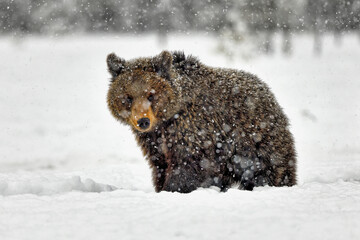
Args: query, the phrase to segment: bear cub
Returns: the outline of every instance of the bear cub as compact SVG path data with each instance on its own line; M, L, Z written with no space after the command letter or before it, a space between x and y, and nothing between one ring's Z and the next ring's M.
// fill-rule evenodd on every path
M239 189L250 190L257 186L291 186L296 184L296 156L292 134L290 133L288 120L269 88L264 82L254 75L238 70L210 67L203 64L194 56L185 56L183 52L173 52L163 51L157 56L126 61L113 53L108 55L107 60L108 70L111 75L111 81L107 97L108 106L113 116L122 123L130 126L152 170L153 182L156 192L165 191L188 193L200 187L218 186L224 192L234 184L239 184Z

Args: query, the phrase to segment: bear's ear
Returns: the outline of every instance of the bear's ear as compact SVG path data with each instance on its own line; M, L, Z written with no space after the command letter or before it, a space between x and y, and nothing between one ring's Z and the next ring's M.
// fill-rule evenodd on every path
M125 67L124 66L125 64L125 60L123 59L118 57L115 53L112 53L107 56L107 64L109 73L111 74L113 78L117 77L122 71Z
M173 59L171 53L167 51L162 51L158 56L154 57L153 62L153 66L156 73L163 77L167 79L170 79L170 71L172 64Z

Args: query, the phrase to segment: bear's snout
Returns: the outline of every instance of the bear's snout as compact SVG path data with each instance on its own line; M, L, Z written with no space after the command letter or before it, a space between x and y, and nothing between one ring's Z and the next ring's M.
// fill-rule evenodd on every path
M137 131L144 132L151 131L153 127L156 123L157 121L152 109L151 104L148 100L149 99L142 98L138 98L134 100L134 101L131 112L130 122Z

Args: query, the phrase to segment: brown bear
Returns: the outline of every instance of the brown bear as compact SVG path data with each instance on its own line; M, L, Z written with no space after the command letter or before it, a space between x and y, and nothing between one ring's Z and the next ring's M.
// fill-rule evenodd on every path
M153 171L153 180L156 192L165 191L188 193L200 187L218 186L224 192L234 184L239 184L240 189L251 190L256 186L291 186L296 184L296 156L292 134L290 133L288 120L267 85L254 75L238 70L209 67L203 64L195 57L185 56L183 52L172 52L164 51L157 56L126 61L113 53L107 56L108 70L112 76L107 98L108 106L113 116L121 122L130 126Z

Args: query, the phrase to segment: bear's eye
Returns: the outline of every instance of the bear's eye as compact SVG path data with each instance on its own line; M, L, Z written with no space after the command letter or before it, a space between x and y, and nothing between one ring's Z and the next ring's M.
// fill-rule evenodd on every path
M126 101L129 105L130 104L133 102L133 98L131 96L127 96Z
M154 95L151 94L150 96L149 94L148 101L152 102L154 99Z

